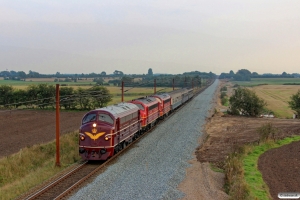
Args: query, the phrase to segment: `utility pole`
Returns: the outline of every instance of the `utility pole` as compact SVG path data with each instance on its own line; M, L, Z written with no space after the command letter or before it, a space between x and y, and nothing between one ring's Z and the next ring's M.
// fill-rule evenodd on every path
M154 94L156 94L156 79L154 79Z
M122 93L121 102L124 102L124 81L122 81Z
M173 92L174 90L174 77L173 79Z
M60 118L59 103L60 99L59 94L59 84L56 84L56 161L55 165L59 167L61 166L60 163L60 147L59 143L60 135Z

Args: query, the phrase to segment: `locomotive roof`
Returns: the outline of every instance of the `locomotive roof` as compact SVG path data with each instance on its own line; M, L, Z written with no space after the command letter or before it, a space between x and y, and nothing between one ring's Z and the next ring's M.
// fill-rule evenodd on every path
M166 93L161 93L163 94L156 94L152 96L154 97L158 97L163 100L169 99L170 97L170 95Z
M147 96L145 97L139 98L132 101L137 101L142 103L146 105L158 103L158 100L157 102L156 98L149 96L151 97Z
M105 111L110 113L116 117L124 116L139 110L139 109L135 104L131 103L121 102L123 103L116 104L102 108L96 109L98 111Z

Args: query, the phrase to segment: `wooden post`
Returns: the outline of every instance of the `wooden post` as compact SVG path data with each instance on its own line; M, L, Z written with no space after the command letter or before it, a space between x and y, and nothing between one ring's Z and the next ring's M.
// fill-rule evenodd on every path
M154 94L156 94L156 79L154 79Z
M122 96L121 101L124 102L124 81L122 81Z
M174 77L173 79L173 92L174 90Z
M59 84L56 84L56 161L55 165L59 167L60 167L60 147L59 143L60 135L60 118L59 103L60 99L59 94Z

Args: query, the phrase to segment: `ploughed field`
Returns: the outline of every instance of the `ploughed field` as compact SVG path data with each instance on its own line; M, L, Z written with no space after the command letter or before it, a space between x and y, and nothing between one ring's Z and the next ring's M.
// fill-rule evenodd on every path
M272 123L274 127L278 128L278 132L276 136L278 139L294 135L300 135L300 120L284 119L250 118L246 117L221 117L220 115L216 115L210 118L206 126L206 133L209 135L203 146L196 151L196 155L199 162L209 162L213 163L217 166L222 167L224 161L227 155L237 149L237 147L249 143L255 143L260 139L256 129L267 123ZM279 192L300 192L300 183L296 177L299 177L299 173L300 159L299 155L300 149L300 142L295 142L290 144L274 149L268 151L261 155L259 159L258 168L261 172L264 180L268 186L272 197L276 199Z
M1 139L0 152L0 158L17 152L22 148L34 145L51 141L55 138L56 130L55 111L26 110L4 111L0 109L0 135ZM78 130L83 116L87 111L81 111L79 112L60 112L60 131L61 135L67 133L72 132Z

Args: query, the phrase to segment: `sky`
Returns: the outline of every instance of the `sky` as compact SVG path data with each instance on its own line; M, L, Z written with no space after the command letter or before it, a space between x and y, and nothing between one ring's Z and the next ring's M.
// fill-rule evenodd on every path
M109 75L115 70L122 71L126 74L147 74L149 67L156 73L180 74L191 71L212 72L218 74L232 70L236 72L240 69L247 69L252 72L281 74L282 72L293 73L300 73L300 0L209 0L187 0L183 1L175 0L103 0L99 1L93 0L0 0L0 71L6 70L23 71L27 73L31 70L44 74L67 73L100 73L104 71Z

